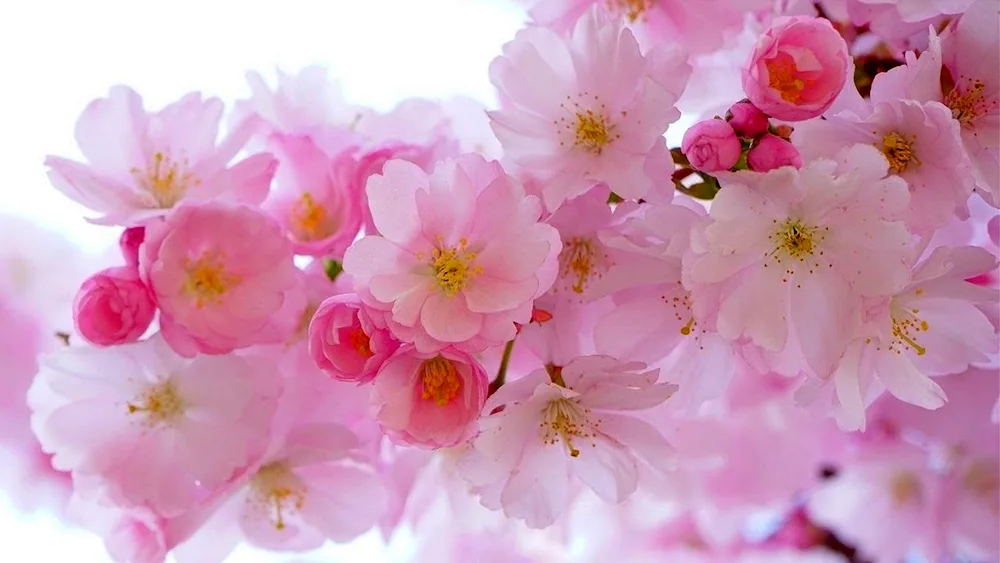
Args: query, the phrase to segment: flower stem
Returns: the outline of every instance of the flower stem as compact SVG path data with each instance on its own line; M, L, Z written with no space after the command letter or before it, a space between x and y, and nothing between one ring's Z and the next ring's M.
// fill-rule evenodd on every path
M505 383L506 375L515 340L512 339L506 343L498 372L496 378L490 383L489 388L488 395L492 395Z

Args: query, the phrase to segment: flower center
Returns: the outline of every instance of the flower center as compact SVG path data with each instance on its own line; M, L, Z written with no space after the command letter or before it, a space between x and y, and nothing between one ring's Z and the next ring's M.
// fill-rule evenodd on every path
M890 493L891 497L897 506L901 506L912 503L919 502L922 496L922 489L921 484L917 476L911 471L902 470L897 472L891 477L890 486Z
M649 9L653 6L655 0L608 0L608 8L612 11L617 13L620 9L631 24L637 20Z
M900 174L906 171L908 166L912 162L919 166L920 162L916 157L914 150L914 142L907 139L895 132L892 132L883 137L881 150L889 162L890 167L893 173Z
M559 277L569 282L572 291L578 294L584 293L587 285L594 278L599 278L607 271L610 266L607 255L602 251L597 241L590 237L572 237L563 241L563 248L558 257L559 269Z
M168 380L151 387L133 401L127 403L128 414L142 413L145 417L145 422L150 425L170 422L180 416L185 411L185 405L172 381Z
M594 154L601 154L603 148L612 142L609 132L611 128L603 116L595 113L591 110L586 110L581 112L576 113L575 140L575 146L581 147L585 150Z
M994 467L988 462L984 460L977 460L968 466L968 467L963 473L961 482L964 488L976 496L996 504L1000 490L1000 476L998 476Z
M280 462L272 462L261 467L250 481L250 493L247 502L268 513L275 530L281 531L286 528L285 516L290 512L302 510L308 489L291 471L286 463Z
M976 119L984 115L997 106L997 100L989 101L984 94L986 86L981 80L966 78L963 82L955 85L945 98L945 103L952 111L953 117L958 120L962 127L970 127Z
M199 185L200 181L189 172L185 171L180 164L161 152L153 154L153 160L145 170L134 168L130 171L139 186L153 197L157 208L165 209L173 207L190 187Z
M315 241L327 238L336 232L336 223L322 204L316 202L310 193L304 193L293 206L290 213L291 224L297 238L302 241Z
M929 323L919 318L919 308L906 308L890 303L890 313L891 317L893 342L889 345L889 349L900 355L907 347L911 349L919 356L926 355L926 348L918 343L918 333L929 331ZM923 293L921 289L916 290L918 296Z
M370 348L370 338L360 326L351 330L348 339L351 346L364 358L371 358L374 354Z
M241 278L226 271L222 254L214 251L206 251L195 261L185 260L184 266L187 273L187 277L182 286L182 290L195 300L197 309L201 309L207 304L218 304L229 289L241 282Z
M679 321L686 321L679 330L680 334L684 336L688 336L692 334L697 324L695 318L693 317L689 292L682 289L680 293L672 296L668 301L667 295L662 296L663 301L667 303L672 307L675 318Z
M798 75L798 68L790 55L781 52L774 58L765 63L768 73L770 87L778 91L785 102L796 103L800 100L802 92L806 84Z
M774 247L764 255L773 262L786 268L783 281L787 282L792 275L798 271L797 265L805 266L810 274L818 268L824 252L821 248L821 243L829 229L825 227L818 227L804 223L798 219L789 218L780 223L776 220L772 220L777 229L768 237ZM764 267L769 267L765 261Z
M482 272L481 268L472 264L476 257L476 253L467 251L468 242L465 238L461 238L458 246L434 248L431 253L431 265L433 269L438 287L446 294L451 297L461 292L474 277ZM438 237L439 245L443 241L443 237Z
M548 403L544 410L541 424L543 444L552 445L559 441L563 442L571 458L580 456L580 450L574 446L573 440L597 437L596 426L590 422L587 416L588 411L569 399L557 399Z
M422 398L426 400L432 400L439 406L443 407L448 405L458 394L462 386L462 381L453 362L439 355L434 358L424 361L421 366Z

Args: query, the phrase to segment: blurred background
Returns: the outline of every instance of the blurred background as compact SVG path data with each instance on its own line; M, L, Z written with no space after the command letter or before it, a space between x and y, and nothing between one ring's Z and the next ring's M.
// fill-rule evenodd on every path
M250 95L244 73L255 69L273 84L276 68L291 73L311 64L323 65L340 81L346 102L387 110L406 97L445 98L464 94L491 106L495 102L486 67L524 22L523 9L505 0L284 0L280 2L256 0L175 0L167 3L138 0L42 0L29 2L4 2L0 10L0 257L13 270L27 266L23 253L52 252L44 261L30 260L33 268L50 268L63 274L56 279L66 287L22 288L29 294L54 304L53 293L71 298L80 280L116 251L117 229L93 226L84 221L84 209L50 187L42 163L47 154L80 158L73 135L75 121L89 100L104 96L113 84L128 84L144 97L146 108L157 109L193 90L222 98L227 104ZM15 563L70 561L81 563L109 561L100 537L67 527L46 509L45 493L9 455L0 461L0 561ZM374 532L351 544L305 558L267 554L242 548L228 561L252 563L270 561L387 561L392 559ZM87 252L85 257L66 258L71 248L24 223L13 221L11 214L64 236ZM407 550L405 538L392 549Z

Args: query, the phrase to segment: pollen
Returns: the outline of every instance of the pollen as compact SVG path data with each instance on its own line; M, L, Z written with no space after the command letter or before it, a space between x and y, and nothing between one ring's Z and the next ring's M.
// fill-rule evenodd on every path
M363 358L371 358L374 354L370 347L370 338L360 326L351 330L348 336L348 341L353 349L354 348Z
M783 100L790 103L798 103L806 86L805 81L798 77L798 69L793 59L785 53L779 53L779 55L766 63L768 74L769 86L780 93Z
M945 104L951 109L953 117L958 121L962 127L970 127L980 117L985 115L997 107L998 100L988 100L984 93L987 85L980 79L966 78L958 82L945 98Z
M604 118L590 110L576 114L576 124L575 145L595 154L600 154L606 146L610 143L609 130L609 126Z
M606 105L601 102L598 96L583 92L577 96L576 101L569 95L560 106L566 113L565 117L558 118L552 123L557 127L561 128L564 135L561 145L565 145L571 142L573 146L595 155L601 155L605 148L621 137L616 131L616 126L610 118Z
M597 425L589 421L587 409L568 399L556 399L546 405L540 425L542 430L542 443L546 445L552 445L560 441L566 447L570 457L578 457L581 452L574 444L574 440L588 440L597 437Z
M822 264L831 265L823 259L824 251L821 244L829 232L828 227L820 227L808 224L798 219L790 218L782 222L774 221L775 229L769 237L773 248L764 254L766 259L774 264L785 268L783 281L787 282L795 273L814 273ZM769 265L766 261L764 267Z
M917 475L911 471L901 470L892 475L890 481L890 495L895 504L899 506L920 502L922 498L922 487Z
M462 291L473 278L482 273L482 268L474 265L477 254L468 250L468 241L462 237L457 246L442 246L443 237L438 236L439 247L434 248L431 253L431 266L433 270L437 287L447 295L453 297Z
M584 293L589 283L595 279L601 278L611 265L607 255L596 240L591 237L572 237L563 241L563 248L558 256L559 272L559 277L567 282L571 291L578 294Z
M292 231L300 241L315 241L327 238L335 233L337 225L324 206L316 201L310 193L304 193L291 208L290 215L290 220Z
M893 339L888 350L901 354L905 349L910 349L918 356L926 355L927 349L920 342L920 333L926 333L930 328L929 323L918 316L920 309L902 307L890 301L891 328Z
M196 261L185 260L184 267L187 274L181 290L194 300L198 309L202 309L209 304L215 305L221 302L224 295L233 287L242 282L240 277L226 271L222 253L214 251L206 251Z
M453 362L439 355L429 360L424 361L421 366L422 399L434 401L438 406L445 407L458 395L462 386L462 380Z
M890 132L882 138L882 145L880 149L888 161L891 169L893 173L898 174L904 173L911 164L919 166L920 163L916 156L914 148L915 140L911 139L909 140L895 132Z
M308 489L291 471L287 464L283 462L272 462L261 467L250 481L249 485L250 493L247 498L247 502L255 509L265 511L275 530L282 531L287 528L286 517L291 513L295 513L301 510L305 502Z
M168 380L151 387L134 400L126 404L128 414L144 414L144 422L152 426L173 421L185 411L185 404L172 381Z
M651 9L654 4L654 0L608 0L607 5L609 10L615 13L623 13L629 22L633 23L642 17L647 10Z
M146 169L134 168L130 171L139 187L151 195L157 208L166 209L173 207L191 187L200 185L200 181L189 172L185 171L185 162L176 162L163 152L156 152Z

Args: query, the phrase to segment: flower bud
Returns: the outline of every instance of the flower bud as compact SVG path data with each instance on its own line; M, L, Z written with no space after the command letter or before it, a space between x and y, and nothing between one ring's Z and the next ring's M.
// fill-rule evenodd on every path
M737 134L750 138L755 138L767 132L769 123L768 116L747 100L743 100L732 105L728 112L728 122Z
M119 241L119 246L126 265L134 268L138 268L139 256L139 249L145 238L145 227L140 226L138 227L131 227L124 230L121 235Z
M742 145L733 128L725 121L718 119L711 119L694 124L685 134L682 143L682 151L694 169L705 172L712 172L731 169L736 163L742 152Z
M352 294L332 296L325 300L316 311L309 325L308 338L310 355L318 368L331 377L341 381L364 383L372 380L382 365L400 345L387 329L376 328L364 305Z
M136 341L151 324L156 308L148 289L140 280L137 270L133 267L126 266L111 268L101 271L84 281L74 301L73 310L76 329L87 341L99 346L109 346Z
M747 162L751 170L759 172L764 172L784 166L802 167L802 160L798 150L789 142L777 136L768 134L757 139L747 155Z

